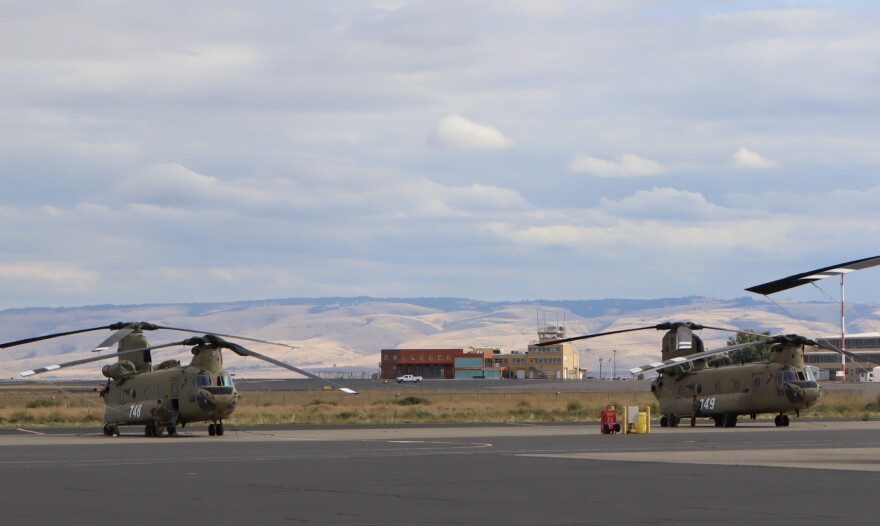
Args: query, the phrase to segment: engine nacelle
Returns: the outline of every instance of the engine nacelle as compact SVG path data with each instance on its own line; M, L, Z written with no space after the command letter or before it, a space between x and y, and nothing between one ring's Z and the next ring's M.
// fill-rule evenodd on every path
M118 381L129 378L135 375L137 371L135 364L127 360L121 360L113 364L105 365L102 369L102 373L104 376L112 379Z

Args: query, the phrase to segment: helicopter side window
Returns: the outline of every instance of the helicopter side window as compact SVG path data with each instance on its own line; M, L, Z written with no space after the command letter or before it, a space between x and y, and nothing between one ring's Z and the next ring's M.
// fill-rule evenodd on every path
M218 386L228 387L232 387L233 383L231 377L228 373L224 371L217 379L218 383Z
M122 390L120 390L119 393L118 398L120 403L124 401L124 396L125 392Z
M734 388L735 392L739 392L741 389L741 384L740 380L736 379L734 383Z
M790 369L783 371L784 377L784 381L787 382L798 381L798 375L796 371L791 369Z

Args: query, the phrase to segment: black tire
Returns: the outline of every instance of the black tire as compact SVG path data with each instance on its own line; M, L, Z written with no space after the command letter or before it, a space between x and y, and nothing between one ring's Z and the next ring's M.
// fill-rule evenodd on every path
M221 422L216 425L216 435L221 437L224 433L224 426L222 422Z
M668 423L668 418L666 415L662 415L660 419L660 427L664 427L663 428L667 427Z
M788 415L784 413L781 417L782 426L784 427L788 427L790 423L790 419Z
M215 436L216 434L216 427L214 423L210 423L208 427L208 432L210 436Z
M782 425L782 415L776 415L774 422L776 427L781 427Z

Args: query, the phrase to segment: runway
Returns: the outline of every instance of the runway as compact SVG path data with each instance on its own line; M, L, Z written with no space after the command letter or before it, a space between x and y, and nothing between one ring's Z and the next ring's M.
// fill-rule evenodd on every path
M197 524L444 525L553 525L704 523L741 524L875 524L875 495L880 476L880 422L795 420L790 428L776 428L770 423L747 423L731 430L711 427L657 429L650 435L600 435L597 425L406 426L402 427L253 428L228 431L224 437L208 437L203 427L190 428L179 438L144 439L134 428L120 438L103 437L95 429L4 429L0 435L0 506L3 524Z

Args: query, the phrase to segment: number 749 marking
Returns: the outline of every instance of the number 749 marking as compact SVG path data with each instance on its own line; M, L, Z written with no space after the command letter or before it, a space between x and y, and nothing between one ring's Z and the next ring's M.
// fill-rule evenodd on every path
M716 401L715 396L710 398L704 398L699 400L700 408L701 411L710 411L714 410Z

